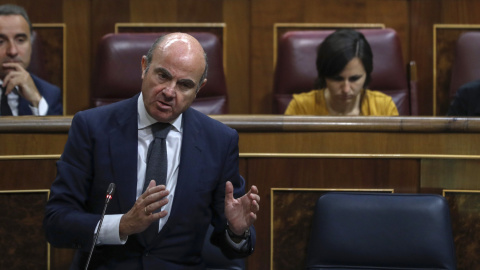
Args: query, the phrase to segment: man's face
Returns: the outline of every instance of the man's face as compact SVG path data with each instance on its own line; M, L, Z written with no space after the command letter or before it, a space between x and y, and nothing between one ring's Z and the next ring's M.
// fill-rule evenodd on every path
M205 68L205 61L203 55L203 50L200 45L191 40L182 36L168 37L158 45L153 54L152 61L147 70L147 61L145 55L142 59L142 92L145 105L147 112L155 119L160 122L170 122L175 119L189 107L196 97L198 86L202 87L206 83L206 79L203 83L199 82Z
M0 78L4 78L12 69L3 68L3 63L12 62L16 62L22 65L22 67L26 69L29 64L32 50L29 26L26 20L21 15L2 15L0 18L0 66Z

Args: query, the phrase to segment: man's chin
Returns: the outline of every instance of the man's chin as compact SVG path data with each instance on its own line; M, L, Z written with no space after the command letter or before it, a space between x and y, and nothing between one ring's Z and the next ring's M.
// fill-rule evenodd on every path
M174 114L171 110L169 111L164 111L156 110L153 116L152 114L152 117L156 120L160 122L169 122L174 119Z

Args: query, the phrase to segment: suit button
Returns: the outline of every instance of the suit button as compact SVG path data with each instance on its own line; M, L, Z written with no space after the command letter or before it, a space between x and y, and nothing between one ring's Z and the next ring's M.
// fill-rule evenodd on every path
M149 252L147 252L143 255L147 257L149 256Z

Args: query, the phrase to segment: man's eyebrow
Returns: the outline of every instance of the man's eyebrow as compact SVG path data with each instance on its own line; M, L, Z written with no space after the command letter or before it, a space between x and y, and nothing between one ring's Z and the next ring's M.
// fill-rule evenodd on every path
M158 67L154 69L155 73L161 73L166 76L170 79L172 78L172 76L170 72L166 69L162 67Z
M166 69L162 67L158 67L154 69L155 73L161 73L167 77L169 79L173 78L173 77L170 72ZM181 79L177 81L184 84L188 84L192 87L196 85L195 81L194 81L190 79Z
M179 82L184 84L188 84L190 88L191 87L194 87L196 84L193 80L189 79L180 79Z
M18 33L20 34L16 34L15 37L16 38L23 38L27 39L28 37L28 35L24 33ZM0 33L0 38L3 39L8 39L7 35Z
M28 38L27 34L23 33L18 33L20 34L16 34L15 37L16 38Z

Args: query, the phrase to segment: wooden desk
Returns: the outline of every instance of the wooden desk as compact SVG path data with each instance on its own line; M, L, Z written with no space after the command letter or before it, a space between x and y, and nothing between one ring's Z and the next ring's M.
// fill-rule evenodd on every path
M465 200L465 193L456 193L457 190L480 190L480 183L477 179L480 174L480 119L471 118L405 117L292 117L267 115L224 115L213 117L239 131L240 169L248 185L256 184L261 194L261 210L256 223L257 235L257 245L255 253L248 258L248 269L299 269L306 239L300 236L296 243L285 241L285 235L275 231L275 222L306 220L300 213L306 201L273 201L277 198L292 198L288 196L275 196L274 190L293 188L297 192L325 189L358 189L391 190L396 193L417 193L424 192L442 194L446 188L451 206L459 267L474 268L480 266L479 254L468 253L480 244L479 232L466 238L461 233L480 220L479 197L476 193L468 194L470 200ZM72 117L18 117L14 118L0 118L0 164L3 174L0 184L0 190L10 191L9 196L25 191L48 190L56 174L55 163L62 153ZM68 251L53 249L50 261L52 269L64 269L68 262ZM277 213L284 216L272 216L272 206L284 203L297 204L299 213ZM42 203L37 204L41 212Z

